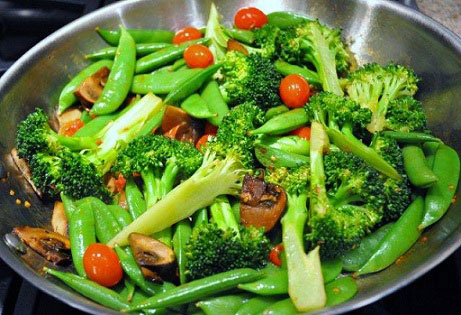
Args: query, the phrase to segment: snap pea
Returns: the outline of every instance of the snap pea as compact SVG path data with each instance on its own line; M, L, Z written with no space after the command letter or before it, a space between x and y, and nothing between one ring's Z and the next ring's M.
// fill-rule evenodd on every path
M305 125L309 122L308 116L304 108L297 108L281 114L272 118L260 127L249 132L253 135L258 134L263 134L278 135L283 134L298 128Z
M73 264L77 272L80 276L85 277L86 273L83 264L83 256L86 250L89 245L96 242L96 236L93 209L94 207L91 201L85 198L81 202L71 216L69 220L69 234Z
M106 208L109 212L110 211L113 216L121 229L122 229L130 224L133 220L130 214L124 209L121 206L117 205L107 205Z
M164 101L167 104L174 104L179 102L195 92L222 66L222 63L218 63L210 66L204 69L197 73L188 80L183 82L174 88L166 97Z
M255 146L255 153L256 157L261 164L266 167L276 167L274 168L283 167L294 167L309 163L310 159L306 156L294 153L290 153L258 143Z
M101 60L90 65L84 69L73 78L63 89L59 97L58 106L58 114L60 114L65 110L74 104L77 100L76 96L74 95L74 91L80 86L83 81L93 74L100 70L101 68L106 67L110 69L112 68L113 62L110 60Z
M427 142L423 144L423 151L426 157L426 162L428 166L432 171L433 168L434 161L435 159L435 155L437 151L441 144L442 143L436 142Z
M177 60L169 67L169 71L171 72L178 71L184 69L188 69L187 64L184 58L182 58Z
M254 293L260 295L264 296L284 294L288 294L288 274L286 269L282 269L278 268L280 269L268 273L261 279L251 283L239 284L238 287L239 289Z
M438 138L433 136L425 133L411 132L406 132L388 131L384 131L382 134L386 136L390 137L394 139L398 142L400 143L415 144L427 142L440 142L442 141Z
M170 63L178 59L182 58L184 52L186 48L194 44L203 44L205 45L209 43L209 38L200 38L202 39L193 40L185 42L179 45L175 45L147 55L137 60L136 64L135 73L143 73L151 71L156 69L162 66Z
M72 216L72 215L77 209L77 208L73 200L62 192L61 191L60 195L63 205L67 220L69 221Z
M272 118L281 114L289 111L290 110L287 106L283 105L278 105L280 106L273 107L267 110L265 114L265 118L267 122L269 120Z
M135 291L135 285L131 279L129 278L125 278L124 281L125 289L119 294L123 297L129 302L131 302Z
M292 302L290 298L286 298L275 303L266 308L262 313L264 315L290 315L297 314L298 312L296 308Z
M206 101L209 111L217 115L207 119L209 123L215 126L219 126L223 118L229 111L228 105L224 100L220 91L219 86L217 82L211 79L205 86L202 90L201 97Z
M453 149L446 145L441 145L435 155L433 166L433 171L440 180L428 189L425 199L425 211L424 218L421 224L420 228L426 228L439 220L446 212L453 201L454 196L456 192L459 179L460 169L460 160L457 152Z
M199 308L203 310L206 315L213 315L217 314L226 315L233 315L244 305L249 301L249 295L245 294L236 294L234 295L229 295L211 298L206 300L200 301L196 304Z
M325 283L329 283L329 282L334 280L341 273L342 267L342 260L340 259L330 259L332 260L321 261L321 264L323 279Z
M175 229L173 236L173 247L176 257L178 265L180 283L183 284L187 282L186 269L187 260L186 251L186 245L191 235L192 231L189 219L184 219L176 224Z
M395 260L405 253L418 239L422 231L418 227L422 221L424 213L424 199L419 195L404 212L383 238L371 256L361 268L357 272L358 275L377 272L386 268L396 261Z
M410 181L414 186L424 188L430 187L439 180L434 173L427 165L425 157L423 151L420 146L414 145L407 145L403 147L402 151L404 166L405 171Z
M166 106L164 106L160 111L147 121L138 133L137 137L139 137L147 135L153 133L161 124L166 110Z
M45 267L44 270L45 272L54 276L62 281L67 285L79 293L88 298L98 303L108 307L116 310L120 310L128 307L129 305L121 295L112 290L102 286L94 282L84 278L68 272L63 272Z
M254 35L252 31L248 30L243 30L235 28L227 28L223 27L225 33L231 38L244 43L247 44L251 45L254 41Z
M153 30L145 29L127 29L128 32L132 37L136 43L171 43L174 35L174 33L170 31L151 29ZM96 30L101 37L103 39L112 46L117 46L121 37L120 30L109 30L97 28Z
M172 248L172 231L171 227L169 227L161 231L156 232L150 236L153 237L155 239L160 241L169 247Z
M274 62L274 64L275 68L282 74L285 76L292 74L296 74L301 76L308 81L309 84L312 84L317 86L321 86L322 84L321 80L316 72L306 68L295 65L293 65L281 60L278 60Z
M115 245L114 248L120 261L122 268L127 276L138 286L149 294L154 295L155 291L151 290L146 286L144 277L141 270L138 265L136 261L130 248L127 246L124 250L117 245Z
M145 212L146 208L146 203L144 199L143 195L133 179L134 178L128 178L125 189L126 197L127 202L129 211L133 219L138 218L141 214Z
M186 98L181 104L180 107L187 113L194 118L203 119L209 118L214 116L216 115L209 111L208 106L207 104L199 94L195 93Z
M359 245L355 248L347 253L342 257L343 265L343 269L347 271L352 272L359 270L371 256L375 251L380 242L390 229L390 228L395 224L391 222L381 227L377 230L372 233L361 240Z
M288 136L280 137L274 136L262 135L257 141L257 143L261 143L263 145L289 153L304 155L308 156L310 148L310 142L307 140L298 136Z
M113 66L103 90L101 94L91 109L91 114L100 115L111 113L117 110L124 101L130 89L134 73L134 69L136 60L135 42L125 28L121 27L121 35Z
M93 209L95 224L96 238L102 243L107 244L121 229L117 221L114 216L101 201L102 205L96 205Z
M288 28L292 26L296 25L302 22L310 19L304 16L289 12L281 11L277 11L279 12L275 12L269 13L267 16L269 25L270 24L276 26L282 29Z
M150 92L157 94L166 94L170 92L177 86L183 82L189 80L196 74L202 70L199 68L192 69L187 69L176 72L166 71L156 71L150 74L143 74L134 76L131 88L132 93L142 94L146 94Z
M165 48L172 46L172 44L164 43L142 43L135 45L136 53L137 56L141 56L152 53ZM86 59L94 60L101 59L113 59L116 54L116 47L107 47L98 51L85 55Z
M81 115L80 118L80 119L84 124L88 124L92 119L92 118L88 111L84 110ZM79 131L81 129L80 127Z
M325 290L327 298L326 306L328 307L337 305L342 303L350 299L357 293L358 287L355 281L352 277L348 276L346 277L342 277L331 282L325 285Z
M112 114L98 116L86 124L75 133L75 136L94 136L112 121L113 121L118 117L120 113L110 113Z
M280 298L281 297L273 296L258 296L248 300L248 301L239 308L235 314L236 315L258 315L262 313L262 311L279 300Z
M217 274L197 280L192 281L183 285L173 288L167 292L158 294L141 302L132 304L130 307L125 309L125 311L132 311L153 308L159 308L179 305L201 299L210 295L219 293L236 287L238 284L248 282L254 281L263 276L262 272L247 268L241 268Z
M198 210L194 215L193 226L193 231L192 229L193 234L196 230L197 231L201 224L209 222L208 221L208 211L205 207L204 209Z

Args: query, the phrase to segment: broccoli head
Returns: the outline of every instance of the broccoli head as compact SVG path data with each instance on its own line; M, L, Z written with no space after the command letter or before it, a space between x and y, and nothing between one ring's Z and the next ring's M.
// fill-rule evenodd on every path
M389 103L386 115L386 120L384 129L388 130L406 132L424 132L428 131L427 122L427 118L423 110L421 103L412 97L408 96L405 96L391 101Z

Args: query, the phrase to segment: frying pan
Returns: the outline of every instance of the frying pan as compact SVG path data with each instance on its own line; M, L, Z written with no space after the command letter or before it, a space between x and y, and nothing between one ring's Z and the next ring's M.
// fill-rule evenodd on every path
M83 56L106 45L94 32L94 27L115 28L122 23L129 27L178 29L186 25L204 26L211 1L149 0L122 2L104 8L81 18L59 30L42 41L16 62L0 80L0 154L5 171L9 172L8 180L0 182L0 236L4 235L19 225L41 226L49 227L52 205L43 202L35 195L12 162L9 153L14 146L15 133L18 123L37 106L52 114L61 89L71 77L86 65ZM395 3L375 0L282 0L245 0L235 1L215 0L224 17L223 21L230 21L237 8L250 5L258 7L267 13L280 10L293 11L317 18L331 26L344 28L343 34L360 64L373 61L383 64L393 61L413 68L422 79L417 97L423 102L431 128L435 134L461 153L461 39L444 27L428 17ZM424 232L426 242L417 242L400 264L395 264L382 272L358 279L360 291L351 301L332 308L326 308L317 312L325 314L346 312L373 302L408 284L441 262L461 245L461 203L454 204L442 220ZM78 309L92 313L114 313L80 296L57 281L43 277L39 271L44 262L28 251L24 256L0 240L0 254L2 259L22 276L42 290ZM29 208L15 204L15 199L27 200L33 205ZM16 193L10 197L10 190Z

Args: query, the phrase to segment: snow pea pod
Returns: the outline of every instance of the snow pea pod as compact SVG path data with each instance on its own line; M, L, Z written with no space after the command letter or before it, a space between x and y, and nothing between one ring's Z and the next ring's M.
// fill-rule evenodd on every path
M228 105L224 100L220 91L219 86L217 82L211 79L205 86L202 90L201 97L206 101L209 111L217 115L207 119L209 123L215 126L219 126L223 118L229 111Z
M290 315L297 314L298 312L296 308L290 298L286 298L275 303L266 308L262 313L264 315Z
M263 134L278 135L283 134L298 128L305 125L309 122L308 116L304 108L297 108L281 114L272 118L260 127L254 130L250 131L251 135L259 134Z
M380 271L386 268L392 264L412 246L418 239L422 231L418 227L422 221L424 213L424 199L419 195L404 212L383 238L371 256L361 268L357 272L358 275L372 273Z
M129 302L128 304L123 297L114 291L89 280L71 273L63 272L45 267L44 270L45 272L54 276L62 281L67 285L79 293L88 298L98 303L108 307L116 310L120 310L125 308L129 306Z
M258 315L262 313L265 309L279 300L280 298L276 296L258 296L248 300L248 301L239 308L235 314L236 315Z
M442 143L436 142L427 142L423 144L423 151L426 157L426 162L428 166L432 171L433 168L434 161L435 159L435 155L437 151L441 144Z
M80 86L83 81L93 74L100 70L101 68L106 67L112 70L113 61L109 60L101 60L90 65L84 69L73 78L63 89L59 97L58 106L58 114L60 114L65 110L74 104L77 100L76 96L74 95L74 91Z
M191 235L192 231L189 219L184 219L176 224L175 230L173 236L173 247L178 264L180 283L182 284L186 283L187 279L186 272L187 259L186 254L186 245Z
M135 292L136 287L132 280L129 278L125 278L124 281L124 288L119 294L123 297L129 302L131 301Z
M118 205L107 205L106 208L111 212L118 224L121 229L129 225L132 221L131 215L125 209Z
M249 295L245 294L236 294L234 295L230 295L212 298L207 300L199 301L196 305L207 315L213 315L217 314L226 315L233 315L244 305L249 301Z
M205 101L199 94L195 93L186 98L181 104L180 107L187 113L191 116L195 118L202 119L210 118L211 117L216 116L215 114L210 111L209 111L207 103Z
M86 124L75 133L75 136L94 136L112 121L113 121L119 117L120 113L110 113L112 114L98 116Z
M166 71L156 71L150 74L143 74L134 76L131 88L131 93L142 94L146 94L150 92L157 94L166 94L170 92L177 86L183 82L189 80L196 74L202 70L198 68L193 69L187 69L176 72Z
M310 142L307 140L298 136L288 136L280 137L264 135L257 140L257 142L275 149L277 149L285 152L303 155L309 156Z
M273 107L267 110L265 116L266 121L276 116L289 111L290 110L287 106L283 105L278 105L280 106Z
M101 115L111 113L117 110L124 101L130 90L131 85L134 73L134 69L136 60L135 42L125 28L121 27L121 35L113 66L103 90L90 112L96 115Z
M284 294L288 294L288 274L286 269L280 269L275 271L269 272L261 279L257 281L238 285L239 289L254 293L259 295L266 296Z
M420 146L414 145L407 145L403 147L402 151L404 166L405 171L410 181L414 186L424 188L432 187L431 186L438 181L438 177L434 173L427 165L425 157L423 151Z
M288 28L292 26L296 25L302 22L310 19L304 16L289 12L281 11L277 11L279 12L275 12L269 13L267 16L269 25L270 24L276 26L282 29Z
M197 73L188 80L183 82L175 87L166 97L164 101L165 104L173 104L177 103L181 101L198 90L211 76L215 74L222 65L222 63L218 63L210 66L204 69Z
M160 111L147 121L143 127L142 127L137 136L138 137L144 136L153 133L161 124L166 110L166 106L163 106L163 107Z
M223 27L225 33L231 38L244 43L247 44L251 45L254 41L254 35L252 31L248 30L243 30L235 28L227 28Z
M400 143L415 144L426 142L440 142L442 141L438 138L433 136L425 133L411 132L386 131L385 130L382 134L389 137L394 139L398 142Z
M64 209L66 216L66 217L69 221L72 215L77 209L77 208L73 200L62 192L60 194L61 199L63 203Z
M173 44L163 43L144 43L140 44L136 44L135 48L137 56L143 56L171 46ZM116 47L107 47L95 52L85 55L86 59L94 60L101 59L113 59L116 54Z
M322 84L321 80L316 72L306 68L295 65L293 65L281 60L278 60L274 62L274 64L275 68L282 74L286 76L292 74L296 74L301 76L308 81L309 84L312 84L317 86L321 86Z
M324 282L328 283L333 280L341 273L342 267L343 264L341 259L330 259L332 260L321 261L322 274Z
M254 270L249 268L241 268L217 274L197 280L192 281L188 283L171 289L167 292L158 294L141 302L132 304L129 308L126 308L125 311L132 311L153 308L160 308L184 304L193 301L234 288L239 284L254 281L263 276L263 272Z
M106 205L101 202L102 206L98 203L93 209L95 224L96 238L102 243L107 244L121 229L117 221L114 216L106 207Z
M133 220L140 216L141 214L145 212L146 208L146 203L144 199L143 195L133 179L134 178L129 178L127 181L125 190L128 207L130 213L133 219Z
M261 164L266 167L276 167L274 168L283 167L296 167L305 164L309 163L310 159L307 156L299 154L287 152L258 143L255 146L255 153L256 157Z
M127 29L128 32L132 37L136 43L171 43L173 38L174 34L173 32L164 30L148 29ZM109 30L97 28L96 30L103 40L104 39L110 46L118 46L121 36L120 30Z
M86 111L83 111L80 117L80 119L84 124L88 124L92 119L92 118L88 111L84 110ZM80 127L79 131L81 129Z
M151 71L156 69L162 66L170 63L178 59L182 58L184 52L186 48L194 44L201 44L205 45L209 43L209 38L203 38L199 39L185 42L179 45L175 45L156 52L152 53L141 58L137 60L136 64L135 73L143 73Z
M343 265L343 269L347 271L352 272L359 270L371 256L375 251L380 242L384 237L393 225L395 223L391 222L381 227L377 230L372 233L361 240L359 246L348 252L342 257Z
M346 277L342 277L331 282L325 285L325 289L327 298L326 307L334 306L342 303L350 299L357 293L358 287L355 281L352 277L348 276Z
M456 192L459 180L460 168L460 160L456 151L447 145L441 145L435 155L433 167L433 171L439 179L439 181L429 188L426 194L425 203L425 212L423 220L420 227L421 229L431 225L439 220L446 212L453 201L454 196Z

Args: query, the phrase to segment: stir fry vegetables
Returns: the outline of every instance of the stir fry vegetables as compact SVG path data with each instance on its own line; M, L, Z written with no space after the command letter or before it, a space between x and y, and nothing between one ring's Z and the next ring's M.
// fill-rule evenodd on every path
M223 24L216 6L212 3L205 31L186 25L178 31L129 29L96 30L110 46L86 55L92 62L63 87L57 107L58 122L73 110L77 118L56 127L45 111L38 108L18 125L15 160L30 168L30 181L42 198L56 200L52 222L53 232L33 227L15 227L12 233L55 266L48 266L43 270L91 300L118 311L152 313L214 313L261 314L307 312L351 300L359 288L355 279L387 268L410 249L426 228L441 219L453 201L459 180L460 164L458 153L430 132L422 103L414 97L420 80L412 70L399 64L367 64L354 71L349 67L353 58L341 36L341 31L300 15L284 12L265 14L257 8L240 8L235 15L233 28ZM57 269L71 262L77 274Z

